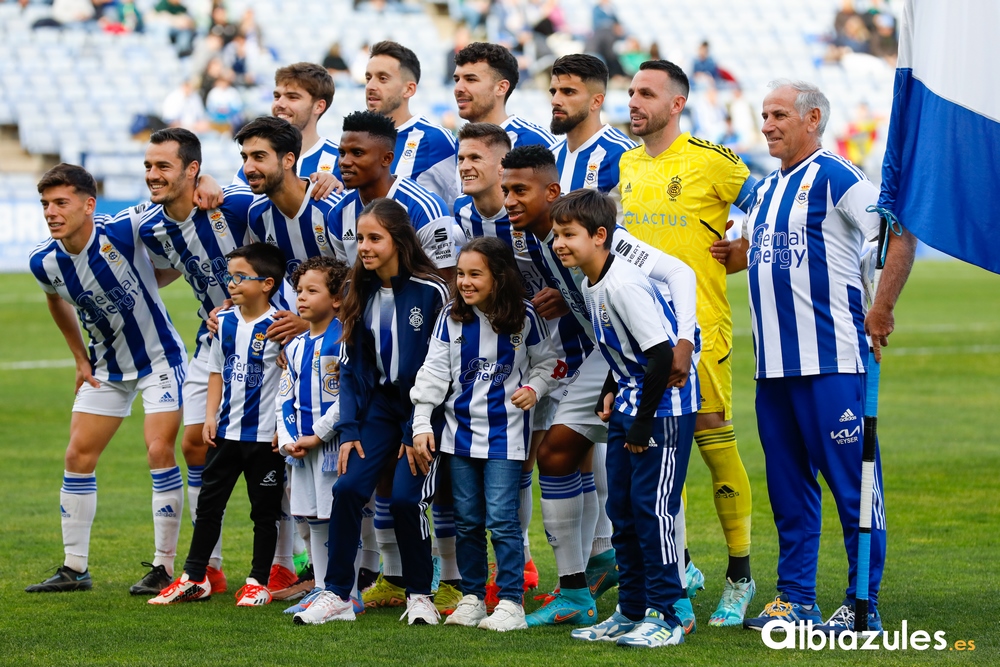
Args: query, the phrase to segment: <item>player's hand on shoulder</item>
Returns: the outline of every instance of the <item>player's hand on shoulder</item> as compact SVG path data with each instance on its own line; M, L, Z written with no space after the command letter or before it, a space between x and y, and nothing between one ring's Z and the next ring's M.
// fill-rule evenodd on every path
M194 205L201 210L209 210L220 207L224 200L224 193L220 184L211 176L207 174L201 174L196 188L194 194Z
M274 323L270 325L266 333L267 337L273 341L286 344L294 338L309 328L309 324L295 313L287 310L279 310L274 315Z
M315 184L312 193L312 198L317 201L324 199L335 192L340 193L344 191L344 184L331 174L326 172L315 172L309 176L310 181Z
M234 304L231 299L226 299L221 306L217 307L210 312L206 325L211 335L214 336L218 331L219 326L218 317L219 312L232 308Z

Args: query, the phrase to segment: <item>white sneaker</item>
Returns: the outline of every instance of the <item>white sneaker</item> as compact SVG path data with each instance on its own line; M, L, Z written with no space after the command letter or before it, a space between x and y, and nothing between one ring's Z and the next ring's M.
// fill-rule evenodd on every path
M236 606L247 607L266 605L272 602L273 596L267 587L262 585L254 578L247 578L246 583L236 594Z
M350 599L344 600L331 591L324 590L315 599L308 608L295 614L293 618L294 623L300 625L310 624L317 625L336 620L351 621L355 620L354 604Z
M437 625L440 618L440 614L434 605L431 595L414 594L408 596L406 609L401 616L399 621L406 617L409 625L421 624L428 625Z
M487 617L487 612L485 602L474 595L469 594L462 597L455 609L444 621L444 625L459 625L469 627L478 627L483 620Z
M494 630L500 632L515 630L527 629L528 625L525 619L525 614L522 606L508 600L501 600L496 607L492 615L480 622L478 627L481 629Z
M155 597L149 600L147 604L158 605L164 605L195 601L202 601L210 599L211 593L211 586L207 579L200 582L192 581L185 572L182 576L166 587Z

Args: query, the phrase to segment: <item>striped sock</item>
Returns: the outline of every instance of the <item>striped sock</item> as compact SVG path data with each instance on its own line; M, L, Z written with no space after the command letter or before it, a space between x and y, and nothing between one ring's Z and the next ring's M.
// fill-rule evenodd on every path
M169 575L173 576L173 571L184 501L183 479L179 467L175 465L171 468L151 469L152 483L152 507L154 530L155 555L153 561L154 566L163 565Z
M598 517L590 557L602 555L612 549L611 538L613 528L606 511L606 505L608 497L608 487L606 461L607 449L607 443L595 443L593 458L593 471L597 497Z
M64 565L81 573L87 571L88 565L90 532L96 512L97 494L96 473L74 473L64 470L64 478L60 493L60 508L65 560Z
M375 496L375 507L374 528L376 537L382 557L382 571L384 576L401 577L403 573L399 549L396 539L394 527L394 520L390 510L390 498Z
M560 577L585 572L586 561L582 559L581 528L584 510L582 479L578 471L566 476L551 476L539 475L543 520L548 540L553 549Z
M457 564L456 551L456 530L454 518L454 506L450 504L446 505L436 503L432 505L432 514L434 526L434 534L437 548L441 561L440 581L453 581L461 578Z

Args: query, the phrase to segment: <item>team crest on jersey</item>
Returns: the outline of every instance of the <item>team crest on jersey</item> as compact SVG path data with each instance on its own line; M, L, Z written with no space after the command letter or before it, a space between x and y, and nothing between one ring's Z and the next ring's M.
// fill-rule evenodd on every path
M680 176L673 176L670 182L666 189L668 195L673 202L682 194L682 185Z
M602 324L605 328L611 328L612 325L610 316L606 308L605 304L602 303L600 307L600 317Z
M524 232L511 230L512 246L515 252L522 253L527 252L527 240Z
M333 165L330 163L323 163L318 166L318 171L324 173L332 173L333 169Z
M251 349L254 354L260 355L265 347L265 335L262 333L257 333L254 335L254 339L251 343Z
M799 191L796 195L795 199L796 203L800 206L806 206L808 202L808 198L811 185L807 183L801 185Z
M316 225L314 228L315 237L316 241L319 246L325 246L327 242L326 240L326 236L324 227L320 225Z
M113 245L109 242L102 245L100 252L109 262L116 263L121 262L121 255Z
M339 378L338 365L336 361L330 361L325 365L322 380L323 391L334 398L339 394Z
M422 326L424 319L421 310L417 305L410 310L409 319L409 323L415 330L419 330Z
M216 209L210 213L209 218L213 231L220 235L224 235L226 230L226 223L222 212Z
M510 343L516 351L523 342L523 335L519 332L510 335Z
M279 383L279 395L284 396L290 395L292 388L292 382L290 373L286 370L281 376Z
M403 153L402 158L404 160L413 160L415 156L415 152L419 143L411 140L406 142Z
M593 163L587 164L587 172L585 178L585 185L592 186L596 184L598 179L598 174L599 166Z

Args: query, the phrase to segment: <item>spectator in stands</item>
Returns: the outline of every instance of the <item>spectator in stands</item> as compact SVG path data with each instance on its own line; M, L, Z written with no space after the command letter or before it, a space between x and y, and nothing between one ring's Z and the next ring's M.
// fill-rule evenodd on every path
M169 26L168 31L169 37L176 50L179 57L183 58L192 55L196 26L195 21L181 0L159 0L154 7L154 13L152 20L163 22Z
M875 29L870 38L870 53L875 56L886 60L890 66L895 67L898 51L898 38L896 32L896 26L894 17L887 13L883 12L874 16L874 25Z
M593 7L593 32L586 42L585 51L601 58L608 67L610 77L626 76L618 57L615 48L617 41L625 36L625 32L615 13L611 0L601 0Z
M243 114L244 104L241 96L237 89L232 86L232 73L224 72L222 76L218 77L206 100L205 109L212 128L224 135L232 136L242 127L244 120Z
M631 77L635 75L639 70L639 66L644 62L651 59L650 52L646 49L644 49L637 37L629 35L625 40L619 56L619 60L626 76Z
M710 52L710 43L706 40L701 43L698 48L697 55L692 66L692 79L697 78L699 74L708 75L716 83L722 81L722 76L721 71Z
M361 46L359 50L355 53L350 62L350 70L351 80L357 85L364 86L366 82L366 72L368 61L370 57L370 44L366 41Z
M206 131L209 127L203 103L193 82L185 80L178 88L169 93L164 100L161 117L166 124L171 127L182 127L197 133Z
M341 55L341 48L339 42L334 42L330 47L322 62L322 65L334 79L338 83L338 78L349 77L350 75L349 66Z
M238 26L228 20L228 13L224 5L220 4L213 5L211 13L211 23L209 29L209 34L216 35L222 38L223 46L228 45L236 36L239 32Z
M859 53L870 53L870 35L861 16L850 16L845 22L843 34L836 37L833 43L840 51L840 55L850 52Z
M445 54L445 64L443 82L447 87L453 85L453 78L456 67L455 62L455 55L467 46L474 41L472 35L472 31L468 25L460 22L455 28L454 33L454 39L455 41L453 51Z
M96 17L95 7L91 0L53 0L52 7L52 17L61 27L78 28L87 28L95 25L94 21Z
M226 69L231 70L235 76L233 82L238 87L246 87L255 85L260 69L260 49L255 40L251 41L243 33L239 33L223 48L221 56L222 62Z
M109 0L105 6L105 11L99 22L105 31L116 33L142 33L145 28L142 14L135 5L135 0Z
M848 19L852 17L859 16L854 6L854 0L843 0L841 8L834 17L834 34L836 38L845 34L845 27Z
M203 101L206 101L209 93L214 87L217 80L227 74L221 58L215 57L210 60L201 76L199 90L199 94Z
M465 24L470 31L475 31L480 28L485 29L486 22L490 11L491 0L448 0L450 17L459 24ZM451 78L449 74L445 81L450 82Z

